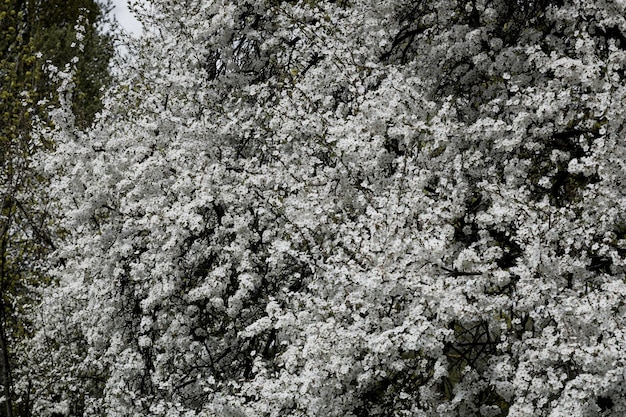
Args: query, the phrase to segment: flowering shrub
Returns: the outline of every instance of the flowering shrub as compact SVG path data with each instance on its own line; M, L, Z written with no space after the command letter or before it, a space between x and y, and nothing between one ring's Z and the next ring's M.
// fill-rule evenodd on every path
M564 416L622 415L626 410L624 254L626 247L623 120L626 11L620 1L370 1L154 1L141 17L149 33L135 44L136 57L124 67L97 123L85 135L59 128L56 153L46 158L60 223L67 232L54 258L57 284L49 289L42 306L41 331L33 345L36 353L55 346L41 371L63 376L53 382L74 414L118 416L410 416Z

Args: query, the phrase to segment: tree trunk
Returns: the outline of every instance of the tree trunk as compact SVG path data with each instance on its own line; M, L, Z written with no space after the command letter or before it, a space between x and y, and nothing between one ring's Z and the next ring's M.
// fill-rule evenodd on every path
M0 355L1 373L0 377L4 388L3 392L5 399L6 417L13 417L12 406L12 398L11 387L12 383L11 378L11 370L10 365L7 339L5 329L5 322L4 313L2 310L0 320ZM4 308L3 303L0 303L0 308Z
M9 225L4 225L2 233L2 241L0 247L0 335L0 380L4 388L3 392L5 399L6 417L13 417L12 406L12 395L11 391L12 385L7 336L6 331L6 317L3 297L5 288L6 278L6 242L5 235Z

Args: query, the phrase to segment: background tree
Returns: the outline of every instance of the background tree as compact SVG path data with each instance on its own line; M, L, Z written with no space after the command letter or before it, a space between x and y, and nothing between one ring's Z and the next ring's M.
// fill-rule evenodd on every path
M7 0L0 3L0 208L0 358L1 382L3 389L3 416L29 415L32 411L30 355L25 349L24 343L32 334L33 330L27 318L31 307L37 298L35 288L47 284L49 279L41 262L53 247L54 234L50 231L51 221L45 180L36 161L38 152L51 150L52 142L41 133L49 121L47 112L57 100L57 84L49 78L46 70L51 64L62 68L76 57L74 112L77 127L89 126L100 106L101 89L108 84L109 76L108 64L113 52L111 38L100 31L105 14L103 6L93 1L53 1Z

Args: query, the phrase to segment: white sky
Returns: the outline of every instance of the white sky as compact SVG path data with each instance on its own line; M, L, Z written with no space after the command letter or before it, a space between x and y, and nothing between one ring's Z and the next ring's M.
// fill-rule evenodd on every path
M115 6L112 12L116 17L121 26L127 31L135 35L141 34L142 30L141 25L134 17L128 9L127 0L112 0L113 5Z

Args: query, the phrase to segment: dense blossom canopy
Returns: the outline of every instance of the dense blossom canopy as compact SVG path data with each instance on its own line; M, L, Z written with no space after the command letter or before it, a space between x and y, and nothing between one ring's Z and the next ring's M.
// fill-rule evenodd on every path
M123 67L96 123L86 134L74 129L69 111L57 111L56 153L43 158L63 233L52 261L55 284L46 292L33 348L49 397L41 396L41 409L60 409L71 415L144 416L620 416L626 414L626 198L626 145L624 127L626 44L626 3L620 0L420 0L283 1L271 0L154 0L140 16L148 33L135 43L135 57Z

